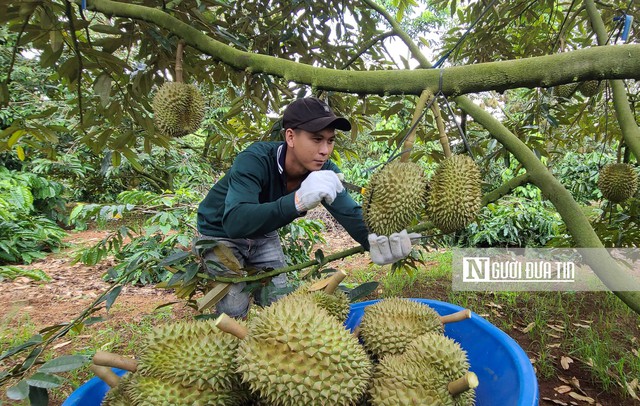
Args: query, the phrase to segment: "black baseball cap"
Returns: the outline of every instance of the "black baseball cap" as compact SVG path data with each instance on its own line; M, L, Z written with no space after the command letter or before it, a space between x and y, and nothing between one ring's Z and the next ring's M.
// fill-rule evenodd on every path
M343 117L336 116L325 102L315 97L310 97L297 100L288 105L283 114L283 129L294 128L298 128L311 132L316 132L330 127L340 130L347 131L351 130L351 125L349 121Z

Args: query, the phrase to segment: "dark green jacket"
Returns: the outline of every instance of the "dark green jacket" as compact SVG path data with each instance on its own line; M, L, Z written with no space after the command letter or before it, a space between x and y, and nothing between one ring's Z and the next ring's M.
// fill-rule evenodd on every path
M241 238L258 237L281 228L301 216L296 210L294 200L295 192L286 193L286 175L283 170L287 145L283 142L256 142L238 155L229 171L212 188L199 206L197 217L198 230L201 234L214 237ZM345 228L352 238L362 245L368 250L367 229L362 219L362 209L346 191L339 193L331 205L322 203L337 221ZM339 168L329 159L321 169L334 171L340 173Z

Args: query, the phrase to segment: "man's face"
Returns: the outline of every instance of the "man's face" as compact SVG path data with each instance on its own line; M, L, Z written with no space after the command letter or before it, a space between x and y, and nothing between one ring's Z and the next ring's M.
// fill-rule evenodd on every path
M299 129L294 130L288 129L286 137L288 145L288 149L287 154L292 153L296 163L300 166L309 171L313 171L320 170L331 155L334 147L335 136L335 129L330 128L326 128L317 132L309 132L305 130Z

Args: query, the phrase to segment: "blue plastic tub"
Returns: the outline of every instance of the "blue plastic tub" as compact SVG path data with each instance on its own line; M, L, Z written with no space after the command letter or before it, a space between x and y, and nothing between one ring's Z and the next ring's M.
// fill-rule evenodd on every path
M478 376L479 385L476 389L476 406L537 406L539 402L538 385L536 376L529 358L521 347L508 335L473 312L472 317L466 320L445 325L445 335L453 339L460 344L467 353L472 371ZM354 329L360 322L364 314L365 307L378 302L376 300L352 304L346 323L347 327ZM463 309L459 306L444 302L424 299L411 299L430 306L442 316L454 313Z
M445 334L459 343L467 352L472 371L477 374L480 384L476 390L476 406L537 406L539 401L538 384L533 368L527 355L515 341L502 331L473 312L471 319L445 325ZM71 394L62 406L99 406L109 388L103 381L96 377L88 381ZM346 322L347 328L354 329L360 322L366 307L378 301L368 301L353 304ZM441 315L447 315L463 309L459 306L439 301L423 299L412 299L430 306ZM126 371L114 370L119 376Z

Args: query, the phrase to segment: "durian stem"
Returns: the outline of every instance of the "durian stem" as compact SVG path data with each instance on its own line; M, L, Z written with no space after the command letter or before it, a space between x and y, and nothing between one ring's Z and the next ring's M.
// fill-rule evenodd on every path
M422 117L422 113L425 108L427 101L433 96L431 92L426 88L421 94L416 105L413 116L412 121L412 126ZM402 148L402 153L400 158L400 162L409 162L410 154L414 144L417 130L417 125L410 134L407 135Z
M329 279L329 281L327 285L324 290L326 294L333 294L338 286L345 278L347 274L343 270L339 270L333 274Z
M90 369L93 373L103 381L110 387L112 388L118 385L120 381L120 377L116 374L109 367L93 364L91 364Z
M134 373L137 369L137 362L135 359L104 351L97 351L93 357L92 360L95 365L109 367L113 367L123 369Z
M479 381L476 374L472 372L467 372L465 375L458 379L449 383L447 387L448 391L452 396L456 396L470 389L474 389L479 385Z
M439 135L439 141L442 147L444 157L447 158L451 156L451 150L449 145L449 141L448 137L446 133L444 123L441 114L439 106L436 102L431 104L431 109L434 114ZM431 97L436 97L432 95Z
M240 339L244 339L248 334L248 329L239 323L234 319L223 313L216 319L215 324L216 327L225 332L233 335Z
M462 310L457 312L449 315L443 316L440 317L441 322L444 324L460 321L471 318L471 311L468 309L464 309Z
M176 75L175 82L179 83L183 83L183 56L185 41L181 39L178 43L176 52L175 73Z

